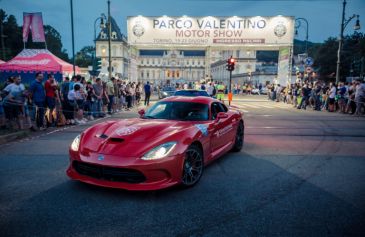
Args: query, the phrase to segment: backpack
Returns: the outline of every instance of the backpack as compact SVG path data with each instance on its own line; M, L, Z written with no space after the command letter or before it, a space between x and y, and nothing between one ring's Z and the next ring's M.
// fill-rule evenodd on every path
M217 94L216 93L216 87L214 87L213 90L213 95Z

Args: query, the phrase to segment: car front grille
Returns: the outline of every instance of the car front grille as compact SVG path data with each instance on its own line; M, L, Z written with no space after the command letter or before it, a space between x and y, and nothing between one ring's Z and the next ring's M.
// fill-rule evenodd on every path
M98 165L86 163L78 161L73 161L73 167L79 174L83 175L102 180L112 181L117 182L136 183L140 183L146 180L145 176L139 171L131 169L122 168L118 168Z

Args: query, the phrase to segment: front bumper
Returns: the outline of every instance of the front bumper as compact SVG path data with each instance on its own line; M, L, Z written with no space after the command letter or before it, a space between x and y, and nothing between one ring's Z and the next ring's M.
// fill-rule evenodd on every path
M91 154L88 156L84 156L70 150L70 164L66 173L71 179L76 180L94 185L106 187L130 190L154 190L163 189L180 183L182 174L184 157L183 154L174 156L170 156L162 159L151 161L146 161L141 159L131 158L123 158L118 156L104 155L102 161L98 160L99 154ZM120 175L115 178L111 178L110 174L114 172L120 172L119 170L128 172L135 178L118 178ZM85 164L84 169L93 169L89 172L80 172L80 167L74 164ZM99 174L96 172L102 172Z

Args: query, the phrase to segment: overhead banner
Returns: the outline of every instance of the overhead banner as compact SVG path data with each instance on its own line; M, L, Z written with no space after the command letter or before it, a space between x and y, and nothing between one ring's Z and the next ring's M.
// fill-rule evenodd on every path
M278 79L277 77L278 84L285 85L286 85L291 76L290 75L290 66L291 52L291 48L289 47L284 47L286 48L282 48L279 50L278 67Z
M27 42L28 38L29 32L31 29L32 37L32 41L35 42L45 42L45 37L43 25L42 15L39 11L38 13L23 13L23 34L22 32L23 38L23 42Z
M128 17L127 23L128 27L128 42L132 45L163 45L167 44L172 45L202 45L206 46L233 45L292 45L294 36L294 17L277 16L273 17L201 17L197 18L193 17L150 17L138 16L136 17Z

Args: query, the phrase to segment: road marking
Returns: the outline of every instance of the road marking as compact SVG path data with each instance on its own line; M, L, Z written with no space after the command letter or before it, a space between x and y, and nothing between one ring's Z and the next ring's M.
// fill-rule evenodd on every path
M241 105L245 107L256 108L261 108L255 105L249 104L243 104L245 105Z

